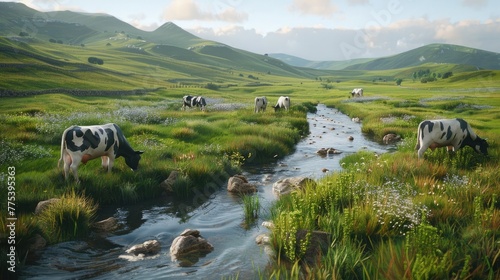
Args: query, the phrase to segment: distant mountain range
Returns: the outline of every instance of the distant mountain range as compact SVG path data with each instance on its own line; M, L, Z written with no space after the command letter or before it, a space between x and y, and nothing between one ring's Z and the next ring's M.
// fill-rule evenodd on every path
M500 54L461 46L442 44L431 44L393 56L380 58L357 59L345 61L311 61L284 54L256 54L216 42L202 39L184 30L173 23L169 22L151 32L138 29L112 16L105 14L93 14L68 11L46 12L40 12L32 9L20 3L8 2L0 2L0 36L7 38L30 38L34 40L45 42L52 40L68 45L96 45L119 35L123 38L142 41L140 49L147 54L160 56L169 61L164 63L165 67L174 60L183 63L196 63L197 67L215 67L229 69L238 69L287 76L312 78L330 70L379 70L396 69L420 66L424 64L443 64L466 65L468 69L500 69Z
M462 46L447 44L430 44L399 54L387 57L368 59L358 59L343 61L311 61L283 54L270 54L270 56L284 61L293 66L305 67L309 67L317 69L340 70L383 70L404 68L418 66L429 63L442 64L453 64L473 66L479 69L491 69L500 70L500 54L496 53Z

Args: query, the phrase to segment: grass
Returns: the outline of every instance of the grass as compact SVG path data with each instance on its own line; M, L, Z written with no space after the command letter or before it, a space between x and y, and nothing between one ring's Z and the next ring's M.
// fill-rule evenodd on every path
M400 134L403 139L394 153L379 155L364 151L343 158L343 171L332 174L319 181L318 185L279 199L271 212L276 226L273 232L273 244L277 257L266 276L277 279L315 278L361 279L450 278L469 279L498 278L500 209L498 184L500 177L498 170L500 124L499 71L454 72L453 78L425 84L406 78L398 88L390 78L413 72L409 69L378 71L309 71L318 78L278 76L264 72L230 69L165 59L154 60L139 53L121 50L127 43L114 41L112 50L105 51L103 67L86 65L88 72L80 69L91 52L104 50L97 42L86 47L57 46L59 53L73 53L65 57L65 62L57 67L36 59L44 55L57 56L49 45L35 41L30 47L36 50L36 56L18 56L19 60L33 65L20 75L19 69L6 67L0 80L0 88L29 92L34 90L58 88L57 92L32 96L2 98L0 105L0 178L3 183L7 166L16 166L16 200L21 256L26 253L28 240L39 232L52 243L86 236L95 206L117 206L160 196L165 192L158 186L175 169L180 176L171 189L178 200L188 199L201 190L207 194L221 188L229 176L240 171L241 165L272 162L292 152L296 143L308 133L306 111L314 111L314 104L321 102L362 120L362 131L379 143L387 132ZM117 159L112 173L104 173L97 159L79 167L81 185L65 181L58 166L61 131L73 124L85 125L118 122L133 149L145 151L138 172L131 172L121 159ZM417 124L423 119L463 117L480 137L488 138L490 157L481 157L467 147L449 156L443 149L426 152L422 161L418 161L414 150ZM313 263L304 263L303 258L313 229L331 233L333 244ZM264 94L271 104L281 95L291 96L292 109L288 112L253 114L253 98ZM180 110L182 97L187 94L211 97L207 111ZM67 204L56 206L43 220L32 214L37 202L54 197L62 198ZM78 96L71 89L84 90L127 90L144 88L152 90L142 94ZM350 98L348 93L354 87L364 87L366 97L358 99ZM255 217L258 201L247 197L248 218ZM22 44L2 39L1 43L20 49ZM217 91L204 88L208 81L221 86ZM323 85L327 80L337 81L327 90ZM249 57L245 65L255 65L254 57ZM297 238L297 231L306 232L305 238ZM1 192L0 199L5 204L7 193ZM259 77L258 86L248 75ZM6 225L5 217L0 217L1 224ZM211 52L220 50L207 48Z

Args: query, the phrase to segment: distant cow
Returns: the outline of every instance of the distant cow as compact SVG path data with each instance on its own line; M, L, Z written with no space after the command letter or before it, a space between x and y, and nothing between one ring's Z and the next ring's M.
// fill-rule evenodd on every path
M204 111L206 106L206 101L204 97L200 96L196 96L191 99L191 107L200 107L202 111Z
M278 100L276 105L272 107L276 110L274 111L277 111L282 108L283 108L288 111L290 107L290 98L287 96L280 96Z
M63 133L61 141L61 158L59 159L58 166L64 160L64 175L67 180L70 168L77 182L80 182L77 173L77 169L80 163L86 164L90 160L101 157L102 161L102 166L110 173L115 159L121 156L123 156L127 165L133 170L137 170L142 151L134 151L129 144L118 125L111 123L103 125L87 126L72 126L66 129Z
M256 97L255 100L255 107L254 109L255 113L261 112L259 111L265 112L267 105L268 102L266 97L264 96L260 97Z
M363 88L356 88L352 90L351 93L352 97L363 97Z
M488 144L486 140L481 138L475 134L469 124L462 119L458 118L456 119L426 120L421 122L418 127L417 141L416 150L418 150L418 158L422 158L427 148L433 149L447 146L449 152L451 150L455 151L467 145L473 148L477 152L487 155Z

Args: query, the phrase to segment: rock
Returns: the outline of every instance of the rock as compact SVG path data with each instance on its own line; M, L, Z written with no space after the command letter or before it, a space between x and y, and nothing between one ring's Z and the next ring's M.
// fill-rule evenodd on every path
M401 136L393 133L388 133L390 134L386 134L383 138L383 143L386 144L390 144L399 141L401 138Z
M263 226L269 229L273 229L274 227L274 223L270 221L264 221L263 223L262 221L262 226Z
M347 138L351 141L355 140L354 139L354 137L352 136L350 136Z
M173 241L170 250L171 257L173 261L179 261L180 266L190 266L197 262L199 258L213 251L214 247L203 238L202 238L198 230L187 229L177 237Z
M339 154L342 153L342 152L333 148L322 148L315 153L319 154L321 156L331 155L335 154Z
M52 198L47 200L41 201L37 204L37 205L35 209L35 215L39 215L40 214L45 210L52 204L61 200L58 198Z
M268 234L261 234L256 237L256 244L261 245L269 245L270 243L270 238Z
M173 191L173 187L179 175L179 172L175 170L173 171L171 171L168 178L162 182L160 183L160 187L168 193L174 192Z
M126 250L127 253L135 255L139 255L141 254L148 255L152 255L156 254L160 251L161 247L159 241L155 240L148 240L150 241L145 241L144 243L132 246L130 249Z
M326 254L331 243L331 234L326 232L320 231L312 231L310 236L310 240L309 245L306 250L303 259L306 263L311 264L315 263L319 256ZM296 234L296 250L300 252L302 244L304 244L303 240L306 238L308 231L306 230L298 230Z
M360 123L360 118L359 117L355 117L351 119L353 120L351 121L358 123Z
M303 188L308 184L312 184L316 185L316 182L312 179L305 177L293 177L289 178L281 179L273 184L273 191L276 195L280 196L286 194L288 194L297 189L301 189Z
M326 168L323 168L322 171L324 173L328 172L330 170Z
M254 185L249 183L247 179L244 176L240 175L236 175L234 176L229 178L228 183L227 189L229 192L236 193L249 193L256 192L258 188Z
M35 234L34 237L33 237L28 240L29 244L29 251L37 251L46 247L47 242L41 235L37 234Z
M101 232L112 232L118 229L119 228L118 221L113 217L111 217L104 220L102 220L93 224L92 226L96 231Z

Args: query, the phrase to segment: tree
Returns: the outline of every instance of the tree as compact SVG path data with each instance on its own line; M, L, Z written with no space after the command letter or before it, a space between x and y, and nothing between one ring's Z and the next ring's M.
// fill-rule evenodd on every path
M400 86L403 80L402 78L398 78L397 80L396 78L396 85Z
M448 78L454 75L453 74L450 70L449 72L444 73L442 77L444 79Z

